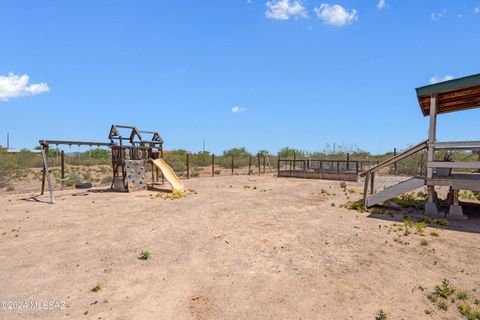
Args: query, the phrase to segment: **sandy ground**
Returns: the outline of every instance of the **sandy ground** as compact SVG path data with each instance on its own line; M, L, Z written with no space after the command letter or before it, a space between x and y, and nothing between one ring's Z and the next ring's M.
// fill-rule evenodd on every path
M212 178L199 178L186 181L189 192L181 199L164 199L165 194L151 191L121 193L68 190L57 192L57 205L46 204L48 197L28 198L34 194L0 193L0 301L39 302L50 301L58 304L44 309L23 304L18 310L0 309L0 319L374 319L378 309L386 310L390 319L460 319L454 305L447 311L439 311L426 297L426 293L444 278L480 297L473 289L480 288L480 226L478 218L451 224L436 238L429 235L430 227L424 236L413 234L407 237L408 245L393 241L395 234L389 232L396 220L401 221L401 214L394 217L380 215L370 216L338 207L347 201L337 182L316 180L285 179L272 177L227 176ZM151 252L151 260L142 261L136 258L143 249ZM328 197L319 195L322 188L337 195ZM348 183L348 187L361 191L362 184ZM424 313L429 306L436 311L432 318ZM421 239L428 239L429 246L420 246ZM99 292L90 291L97 284L102 285Z

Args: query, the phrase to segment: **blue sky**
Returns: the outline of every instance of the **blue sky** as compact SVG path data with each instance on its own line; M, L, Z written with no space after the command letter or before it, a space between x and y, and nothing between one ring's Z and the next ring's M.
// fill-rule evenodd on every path
M181 148L199 151L205 138L207 149L217 153L234 146L244 146L252 152L265 148L276 153L283 145L313 151L323 149L327 143L351 145L374 152L405 148L426 138L428 119L422 117L413 88L449 77L459 77L480 72L480 1L410 0L281 1L239 0L179 1L33 1L1 0L0 8L0 144L4 145L6 132L10 132L13 148L34 147L39 139L60 139L106 141L109 127L112 123L131 124L143 129L161 131L167 149ZM478 118L480 109L439 116L439 138L443 140L478 139Z

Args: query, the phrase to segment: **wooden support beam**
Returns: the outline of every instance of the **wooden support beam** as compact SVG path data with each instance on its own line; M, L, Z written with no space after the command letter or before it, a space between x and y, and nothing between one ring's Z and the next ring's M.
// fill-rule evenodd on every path
M258 170L258 174L261 175L261 167L260 158L260 154L257 154L257 158Z
M428 156L427 161L430 162L434 161L435 153L435 149L434 144L436 141L436 132L437 110L438 105L437 100L437 95L433 94L430 98L430 122L429 126L428 145L428 153L427 151ZM433 178L433 168L429 166L427 168L427 178Z
M374 187L375 173L373 172L371 172L370 179L370 194L373 194L374 192Z
M61 190L63 190L64 186L65 174L64 157L64 150L62 150L61 153L61 184Z
M480 161L471 161L457 162L451 161L453 162L445 161L429 161L428 164L428 168L429 170L433 170L433 168L451 168L470 169L480 169Z
M190 156L188 152L186 155L186 167L187 179L190 179Z
M366 173L365 180L363 195L363 205L366 209L367 203L368 192L370 180L370 173L369 171Z
M214 177L215 169L215 156L216 155L212 154L212 160L211 158L212 162L212 177Z
M55 202L53 187L52 185L50 173L48 165L48 159L46 151L48 152L48 147L47 147L42 150L43 165L44 169L47 179L50 196L50 200L53 205Z

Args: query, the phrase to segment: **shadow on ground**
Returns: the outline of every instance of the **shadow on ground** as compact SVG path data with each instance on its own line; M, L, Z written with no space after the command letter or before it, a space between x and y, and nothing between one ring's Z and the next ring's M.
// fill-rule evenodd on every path
M443 226L433 223L437 218L432 218L432 223L428 223L430 227L435 227L440 229L472 233L480 233L480 203L466 202L462 202L462 205L464 213L468 218L468 220L448 220L448 226ZM397 222L402 223L405 219L402 214L399 214L397 207L396 213L391 215L387 214L369 214L368 218ZM425 217L419 210L414 210L409 212L406 210L409 214L412 221L417 221ZM448 217L448 210L446 206L442 206L438 218ZM384 206L379 208L385 209L385 211L393 208Z

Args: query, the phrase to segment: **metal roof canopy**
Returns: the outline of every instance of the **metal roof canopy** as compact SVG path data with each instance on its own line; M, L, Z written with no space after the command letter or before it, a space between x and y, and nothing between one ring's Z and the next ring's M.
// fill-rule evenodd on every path
M480 108L480 74L477 74L465 77L416 88L416 91L418 99L423 115L426 116L430 114L430 98L435 95L437 95L438 106L436 114L439 114L477 108Z

